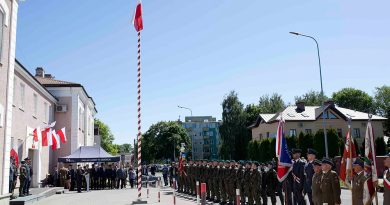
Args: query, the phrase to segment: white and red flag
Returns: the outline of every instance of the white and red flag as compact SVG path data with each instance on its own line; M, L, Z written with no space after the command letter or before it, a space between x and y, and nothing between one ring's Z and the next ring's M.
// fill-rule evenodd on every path
M365 164L365 175L367 178L364 188L364 204L371 204L372 201L375 195L375 188L374 183L375 185L378 181L377 171L376 160L376 155L375 148L374 135L372 127L371 120L369 120L367 124L366 132L365 137L365 159L366 157Z
M140 0L137 3L137 4L132 21L132 22L134 26L136 31L138 32L142 30L143 30L143 26L142 13L142 5Z
M53 122L47 126L44 130L43 129L41 133L42 137L42 146L51 146L52 144L52 131L53 133L52 128L55 126L56 122L55 120L54 122Z
M15 165L18 166L19 164L18 148L17 148L16 144L14 144L10 152L10 156L13 157L15 161Z
M66 143L67 139L66 136L65 127L59 130L57 130L57 136L58 134L62 143Z
M357 157L355 145L353 139L351 135L351 129L349 124L348 126L348 132L346 138L344 149L343 156L341 160L340 171L340 179L348 186L350 186L349 177L352 177L352 164L356 159Z
M56 150L60 148L60 139L59 135L57 135L55 131L52 131L52 144L51 146L52 150Z
M33 134L33 141L36 142L37 142L42 139L42 133L40 127L36 127L38 128L34 129Z

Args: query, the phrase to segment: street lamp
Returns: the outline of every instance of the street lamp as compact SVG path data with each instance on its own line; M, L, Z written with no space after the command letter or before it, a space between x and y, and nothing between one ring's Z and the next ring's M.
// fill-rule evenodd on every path
M192 110L189 108L178 105L178 108L185 109L189 110L191 114L192 117Z
M320 57L319 46L317 41L314 37L307 35L302 34L295 32L289 32L289 33L294 35L301 36L305 37L310 38L315 42L317 47L317 51L319 67L320 76L321 92L322 114L323 122L323 126L325 145L326 157L329 157L328 152L328 145L327 138L326 125L325 112L324 101L325 99L323 90L322 75L321 62Z

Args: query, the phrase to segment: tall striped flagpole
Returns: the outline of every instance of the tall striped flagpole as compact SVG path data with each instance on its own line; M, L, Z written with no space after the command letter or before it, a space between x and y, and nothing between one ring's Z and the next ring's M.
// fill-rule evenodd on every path
M138 32L138 53L137 62L138 60L137 69L138 73L137 78L137 89L138 97L137 95L138 103L138 133L137 137L138 143L138 156L137 160L138 164L138 190L138 199L141 199L142 183L142 171L141 167L142 163L141 158L141 69L140 52L141 52L140 48L141 44L140 45L141 38L141 34L139 30Z

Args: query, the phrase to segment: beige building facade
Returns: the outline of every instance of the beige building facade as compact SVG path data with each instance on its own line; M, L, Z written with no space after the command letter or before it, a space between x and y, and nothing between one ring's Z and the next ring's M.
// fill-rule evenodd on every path
M15 0L0 0L0 204L4 201L9 200L8 188L10 155L11 141L12 117L13 84L14 76L15 53L16 43L16 30L17 24L18 2Z
M278 124L278 118L282 115L285 121L284 130L286 136L297 136L301 133L311 133L315 134L318 130L322 130L323 128L322 107L318 106L306 106L302 103L297 103L297 106L289 106L281 112L273 114L260 114L257 120L250 128L252 132L252 140L260 140L268 138L275 138ZM340 137L345 137L348 131L348 123L350 117L351 119L351 129L352 135L360 144L364 138L368 120L368 113L365 113L339 107L330 101L326 103L325 108L326 129L335 129ZM372 115L372 126L376 137L383 137L384 130L383 126L386 118L374 115Z

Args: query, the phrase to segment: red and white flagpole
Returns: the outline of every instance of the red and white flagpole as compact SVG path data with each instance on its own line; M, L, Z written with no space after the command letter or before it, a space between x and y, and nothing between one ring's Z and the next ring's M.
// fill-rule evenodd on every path
M139 30L138 33L138 44L137 71L137 89L138 97L137 95L138 115L138 133L137 137L138 141L138 161L137 159L138 165L138 199L141 199L142 184L142 180L141 153L141 72L140 51L140 47L141 35Z

